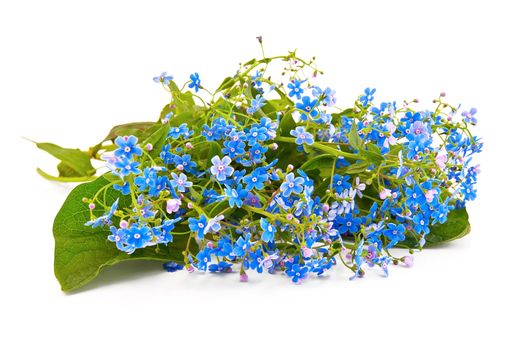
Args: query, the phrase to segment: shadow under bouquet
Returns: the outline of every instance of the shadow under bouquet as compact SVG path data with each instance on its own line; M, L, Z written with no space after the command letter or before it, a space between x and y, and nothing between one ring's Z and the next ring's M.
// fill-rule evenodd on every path
M305 60L290 52L285 55L251 60L243 64L214 91L207 90L196 72L180 87L165 72L153 79L172 97L156 122L131 123L114 127L103 141L86 151L64 148L48 143L37 143L38 147L59 159L59 177L37 170L47 179L77 182L90 181L74 188L57 215L53 227L55 242L55 273L64 291L76 289L93 279L103 267L127 260L160 260L168 271L184 269L221 273L239 271L241 281L247 281L250 271L284 274L298 284L310 276L323 275L337 263L348 267L350 279L364 276L366 269L377 268L386 276L391 265L412 265L414 250L464 237L470 230L465 202L476 198L475 184L479 170L472 162L472 156L481 151L482 144L468 129L476 123L476 108L463 112L443 100L445 93L436 99L432 110L419 110L417 101L373 103L375 89L367 88L349 108L337 108L334 90L316 85L316 76L322 74L313 59ZM109 171L97 177L92 162L103 161ZM397 256L391 248L404 248L405 254ZM277 69L280 80L272 79L269 72Z

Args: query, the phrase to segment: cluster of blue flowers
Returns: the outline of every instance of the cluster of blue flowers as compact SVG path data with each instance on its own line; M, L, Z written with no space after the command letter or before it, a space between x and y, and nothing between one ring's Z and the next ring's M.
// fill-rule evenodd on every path
M386 275L391 264L412 264L412 256L394 257L389 250L396 246L409 246L411 240L422 248L433 225L445 223L450 211L464 207L466 201L475 199L478 166L471 164L473 155L481 151L481 142L469 132L468 125L477 124L475 108L456 116L458 110L438 98L436 111L417 111L407 102L399 109L394 101L373 105L375 89L366 88L353 108L338 112L331 109L336 102L334 89L317 87L308 79L300 76L301 68L310 67L310 63L290 57L290 66L287 84L278 84L265 77L260 65L268 65L268 59L249 64L234 76L232 85L216 93L222 97L196 109L198 118L180 123L174 111L163 112L161 123L170 125L159 154L149 154L154 148L151 143L141 144L135 136L118 137L115 141L117 149L104 157L115 178L111 185L132 201L126 207L117 201L108 206L103 216L93 218L86 224L94 227L107 226L111 233L108 237L118 249L131 254L138 249L172 242L174 233L198 242L199 250L184 250L184 262L164 264L168 272L185 268L190 271L231 272L238 264L242 282L247 280L247 271L276 273L282 271L296 283L300 283L312 275L322 275L339 261L352 270L351 278L363 276L365 266L378 266ZM172 92L172 106L183 103L172 77L164 73L153 80L169 87ZM199 74L193 73L187 87L196 93L203 89Z

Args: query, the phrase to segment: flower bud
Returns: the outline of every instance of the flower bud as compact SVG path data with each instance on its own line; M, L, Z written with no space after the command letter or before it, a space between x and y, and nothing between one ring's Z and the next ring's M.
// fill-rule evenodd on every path
M273 150L277 150L278 148L278 144L276 143L272 143L270 146L271 149Z
M414 260L413 256L405 256L402 258L402 262L408 267L412 267L414 264Z
M440 95L440 97L445 97L446 95L446 93L445 92L441 92Z
M91 211L92 210L95 208L95 204L93 203L89 203L88 207Z
M287 167L287 172L290 172L294 170L294 166L291 164L290 163Z
M181 164L180 164L176 166L176 169L180 171L183 171L184 170L184 166Z
M188 149L193 149L194 147L192 143L188 142L185 144L185 147Z
M240 275L240 282L248 282L248 276L245 272L241 272Z
M127 228L129 224L127 221L123 220L121 220L119 224L120 228Z
M150 143L146 144L145 147L146 151L148 151L148 152L152 150L153 149L153 145Z

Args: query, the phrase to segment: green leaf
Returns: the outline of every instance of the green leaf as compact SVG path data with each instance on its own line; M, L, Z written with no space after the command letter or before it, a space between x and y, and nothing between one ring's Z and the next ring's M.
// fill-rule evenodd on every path
M447 242L461 238L467 235L470 231L469 217L466 208L452 210L448 215L447 220L444 224L440 224L431 226L430 232L426 237L426 246L430 245L430 246Z
M376 165L380 165L384 160L384 156L381 153L380 149L374 144L370 143L368 144L367 145L367 149L362 149L360 150L360 154L365 156L367 160Z
M197 107L193 98L193 94L189 91L183 93L173 81L170 81L168 85L172 93L173 103L174 107L173 111L176 116L184 112L193 112Z
M290 115L290 113L284 115L284 116L281 120L278 129L278 136L290 137L290 131L296 128L296 123L293 118L291 113Z
M61 177L65 177L67 175L70 177L84 177L94 175L96 170L93 167L90 161L90 156L86 153L78 149L63 148L57 145L50 143L36 143L35 141L36 146L40 149L45 151L61 161L58 167L59 172Z
M371 165L366 162L358 162L360 163L355 163L343 169L343 172L346 174L358 174L363 172Z
M150 129L155 123L153 122L135 122L114 126L110 131L106 137L102 142L107 141L113 141L116 137L120 136L133 135L140 139L144 137L143 134L146 130Z
M231 77L226 77L218 88L217 91L222 91L230 88L234 85L236 81Z
M208 168L212 165L211 160L215 155L222 156L222 150L221 146L218 142L214 141L204 141L194 145L194 149L191 152L193 160L194 159L204 168Z
M130 205L130 198L113 189L107 179L102 176L94 181L77 186L69 195L55 218L53 229L55 241L55 274L64 291L71 291L84 285L96 277L103 268L127 260L183 261L182 252L185 248L189 238L188 235L174 235L174 241L166 246L150 247L138 250L130 255L118 250L112 242L108 241L107 237L110 233L108 229L104 228L91 229L83 224L91 218L87 204L82 202L83 197L93 197L100 188L108 186L105 197L106 203L110 204L119 197L119 206L122 208ZM95 215L103 215L103 208L95 209ZM191 241L191 248L195 250L195 242Z
M155 124L150 128L152 129L148 131L152 133L140 143L144 146L149 143L152 144L153 148L149 153L152 157L156 157L161 151L163 146L165 145L167 136L170 130L170 124Z
M324 178L331 175L332 171L332 168L336 158L334 155L326 154L323 154L313 157L302 164L300 168L305 171L309 175L318 175Z
M92 176L71 176L65 177L59 176L59 177L51 175L45 172L41 169L37 167L37 173L43 177L48 180L54 181L65 182L83 182L90 181L96 179L96 177Z
M426 237L426 243L424 248L430 247L447 242L462 238L470 232L470 227L469 218L466 208L456 209L449 212L447 220L444 224L437 224L430 227L430 232ZM418 241L416 237L408 236L404 241L396 246L415 248L418 247Z
M357 122L354 122L351 129L350 134L349 140L349 144L352 148L357 149L361 149L363 145L363 142L358 133L357 126Z

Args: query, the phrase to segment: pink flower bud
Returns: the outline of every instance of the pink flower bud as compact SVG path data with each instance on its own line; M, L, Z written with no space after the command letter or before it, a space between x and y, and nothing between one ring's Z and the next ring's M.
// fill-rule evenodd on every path
M408 267L412 267L414 264L414 260L413 256L405 256L402 258L402 262Z
M177 165L176 169L180 171L183 171L184 170L184 166L182 164L178 164L180 165Z
M121 220L119 224L120 228L127 228L129 224L128 223L127 221L123 220Z
M190 273L194 272L195 270L195 268L191 265L186 265L186 270Z
M95 204L93 203L89 203L88 207L91 211L92 210L95 208Z
M286 215L287 220L291 221L293 219L293 215L289 213L288 212L287 217Z
M166 210L168 214L171 214L178 211L180 207L181 203L182 202L178 199L169 199L166 204Z
M303 255L306 258L310 258L313 254L314 253L313 250L305 246L304 246L300 249L302 249Z
M330 208L330 207L326 202L324 205L323 203L322 210L324 212L328 212Z
M446 95L446 93L445 92L441 92L440 95L440 97L445 97Z
M379 196L382 200L383 200L387 198L387 197L391 197L391 195L392 191L390 189L384 188L380 191Z
M245 272L241 272L243 273L240 273L240 282L248 282L248 276Z
M287 167L287 171L289 172L293 170L294 170L294 166L291 164L290 163Z
M214 246L213 243L209 241L208 243L207 241L207 247L211 249L215 247Z
M278 145L277 143L272 143L269 147L273 150L277 150L279 146Z
M188 142L185 144L185 147L189 149L193 149L194 147L192 143Z
M190 201L187 206L188 206L189 209L193 209L193 205Z
M146 151L148 151L148 152L152 150L153 149L153 145L150 143L146 144L145 147Z

